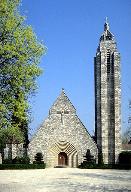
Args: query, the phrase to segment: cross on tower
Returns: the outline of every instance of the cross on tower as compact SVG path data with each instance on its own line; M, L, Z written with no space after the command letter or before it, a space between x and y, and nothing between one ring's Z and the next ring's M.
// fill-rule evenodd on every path
M64 124L64 118L63 120L64 114L69 114L69 111L63 110L59 111L56 111L58 112L56 113L61 115L61 123Z

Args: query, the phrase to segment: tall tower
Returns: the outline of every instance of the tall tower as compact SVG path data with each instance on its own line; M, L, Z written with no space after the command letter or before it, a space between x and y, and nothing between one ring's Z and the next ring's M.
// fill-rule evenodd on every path
M104 31L100 38L99 46L98 46L95 58L94 59L95 82L95 135L98 147L98 152L103 154L103 160L105 164L110 164L117 163L118 159L118 156L121 151L121 132L120 134L121 128L121 103L120 70L120 55L118 51L117 50L117 46L113 35L110 31L109 29L109 25L106 18L106 21L104 25Z

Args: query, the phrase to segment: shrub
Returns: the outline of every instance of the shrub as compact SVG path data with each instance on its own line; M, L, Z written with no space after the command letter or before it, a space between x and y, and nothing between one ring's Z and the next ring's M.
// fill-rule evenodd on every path
M33 164L44 164L42 152L41 154L40 152L36 154L35 157L35 162L34 160Z
M89 149L88 149L85 156L84 155L85 158L83 162L84 163L80 163L82 164L78 167L81 168L93 168L94 165L95 167L96 162L93 155L92 156Z
M2 162L2 164L12 164L12 160L10 159L3 159Z
M93 154L92 156L89 149L88 149L85 156L84 155L85 158L83 163L94 164L95 164L95 160Z
M30 158L27 156L23 157L15 157L12 161L13 164L29 164L30 162Z
M113 164L86 164L82 163L82 164L78 166L78 168L85 169L118 169L119 168L117 164L117 166Z
M43 164L0 164L0 170L13 169L45 169L45 166L47 165Z
M125 168L131 168L131 151L124 151L120 153L119 156L119 165L122 169L122 167Z
M99 165L103 165L104 164L103 160L103 156L102 152L99 152L98 155L98 163Z
M129 166L125 164L121 165L123 164L87 164L81 163L78 167L78 168L85 169L123 169L123 170L127 169L131 169L131 166Z

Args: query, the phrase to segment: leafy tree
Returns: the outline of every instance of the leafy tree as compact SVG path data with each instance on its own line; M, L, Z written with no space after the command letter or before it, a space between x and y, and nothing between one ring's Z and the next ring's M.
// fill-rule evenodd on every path
M42 72L38 65L40 58L45 51L45 47L38 41L36 36L31 27L32 26L28 26L24 23L25 18L19 14L19 9L20 0L0 0L0 146L2 148L6 142L11 143L16 142L20 142L28 138L28 134L29 112L29 104L28 99L36 89L36 79Z

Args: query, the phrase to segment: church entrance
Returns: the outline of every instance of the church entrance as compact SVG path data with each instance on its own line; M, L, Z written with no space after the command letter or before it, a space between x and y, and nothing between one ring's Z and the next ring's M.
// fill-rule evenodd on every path
M68 158L66 153L64 152L60 152L58 155L58 165L68 165Z

